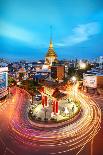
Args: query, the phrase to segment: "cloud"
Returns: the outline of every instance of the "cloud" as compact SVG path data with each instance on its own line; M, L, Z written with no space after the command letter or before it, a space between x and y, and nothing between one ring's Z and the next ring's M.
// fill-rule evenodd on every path
M66 46L70 46L83 42L88 40L93 36L99 33L100 31L100 27L99 23L95 22L90 23L84 24L79 25L72 30L72 34L59 43L54 44L57 46L62 46L60 47Z
M3 21L0 21L1 28L0 31L0 36L2 36L17 40L21 42L25 43L25 44L33 47L39 44L40 42L40 37L35 31L34 34L32 32L28 31L27 30L20 27L15 26L10 24Z

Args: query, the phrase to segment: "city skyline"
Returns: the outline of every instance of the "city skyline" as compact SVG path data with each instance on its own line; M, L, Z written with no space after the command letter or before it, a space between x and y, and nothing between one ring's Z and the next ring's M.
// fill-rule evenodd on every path
M0 57L12 60L21 60L19 59L36 60L43 59L48 50L50 38L50 27L52 24L53 30L53 42L54 48L57 54L59 59L70 59L81 58L90 59L95 58L103 54L103 47L102 43L103 37L103 20L102 22L103 14L103 0L96 1L98 0L91 1L93 0L82 1L78 0L74 3L71 1L47 0L43 1L39 0L38 2L25 0L25 1L0 0L0 21L1 25L0 34Z
M99 155L103 154L103 0L0 0L0 155L60 155Z

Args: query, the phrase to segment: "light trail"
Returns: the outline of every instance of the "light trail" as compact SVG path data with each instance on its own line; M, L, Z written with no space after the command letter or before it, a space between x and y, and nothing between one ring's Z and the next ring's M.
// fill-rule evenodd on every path
M68 92L70 96L74 97L74 93L76 93L75 96L76 100L80 101L82 110L81 116L74 121L70 123L68 123L61 127L58 127L58 123L55 128L45 129L44 130L29 122L27 108L29 103L28 102L28 95L25 91L18 89L17 90L14 96L14 109L10 118L9 127L10 133L10 137L14 137L12 138L16 140L15 141L20 143L29 148L35 149L35 148L39 147L39 150L49 150L49 154L61 154L78 148L82 148L95 137L98 132L100 128L101 118L101 111L94 101L93 101L87 96L86 96L77 90L77 85L72 88L70 88Z

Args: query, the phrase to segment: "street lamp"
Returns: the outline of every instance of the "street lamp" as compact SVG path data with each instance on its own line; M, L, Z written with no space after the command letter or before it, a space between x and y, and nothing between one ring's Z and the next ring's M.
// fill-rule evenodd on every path
M74 75L71 79L74 84L77 80L77 79Z
M77 93L78 87L77 79L74 75L71 79L73 83L73 91L74 101Z
M10 88L8 84L7 91L8 97L9 99L10 93Z
M82 62L80 62L79 67L80 65L80 69L85 69L86 67L86 63Z

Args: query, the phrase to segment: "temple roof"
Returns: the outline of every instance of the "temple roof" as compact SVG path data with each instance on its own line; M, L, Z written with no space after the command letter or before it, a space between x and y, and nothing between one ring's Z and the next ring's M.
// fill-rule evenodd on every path
M53 44L51 39L50 42L50 43L48 51L46 55L46 57L57 57L57 56L53 48Z

